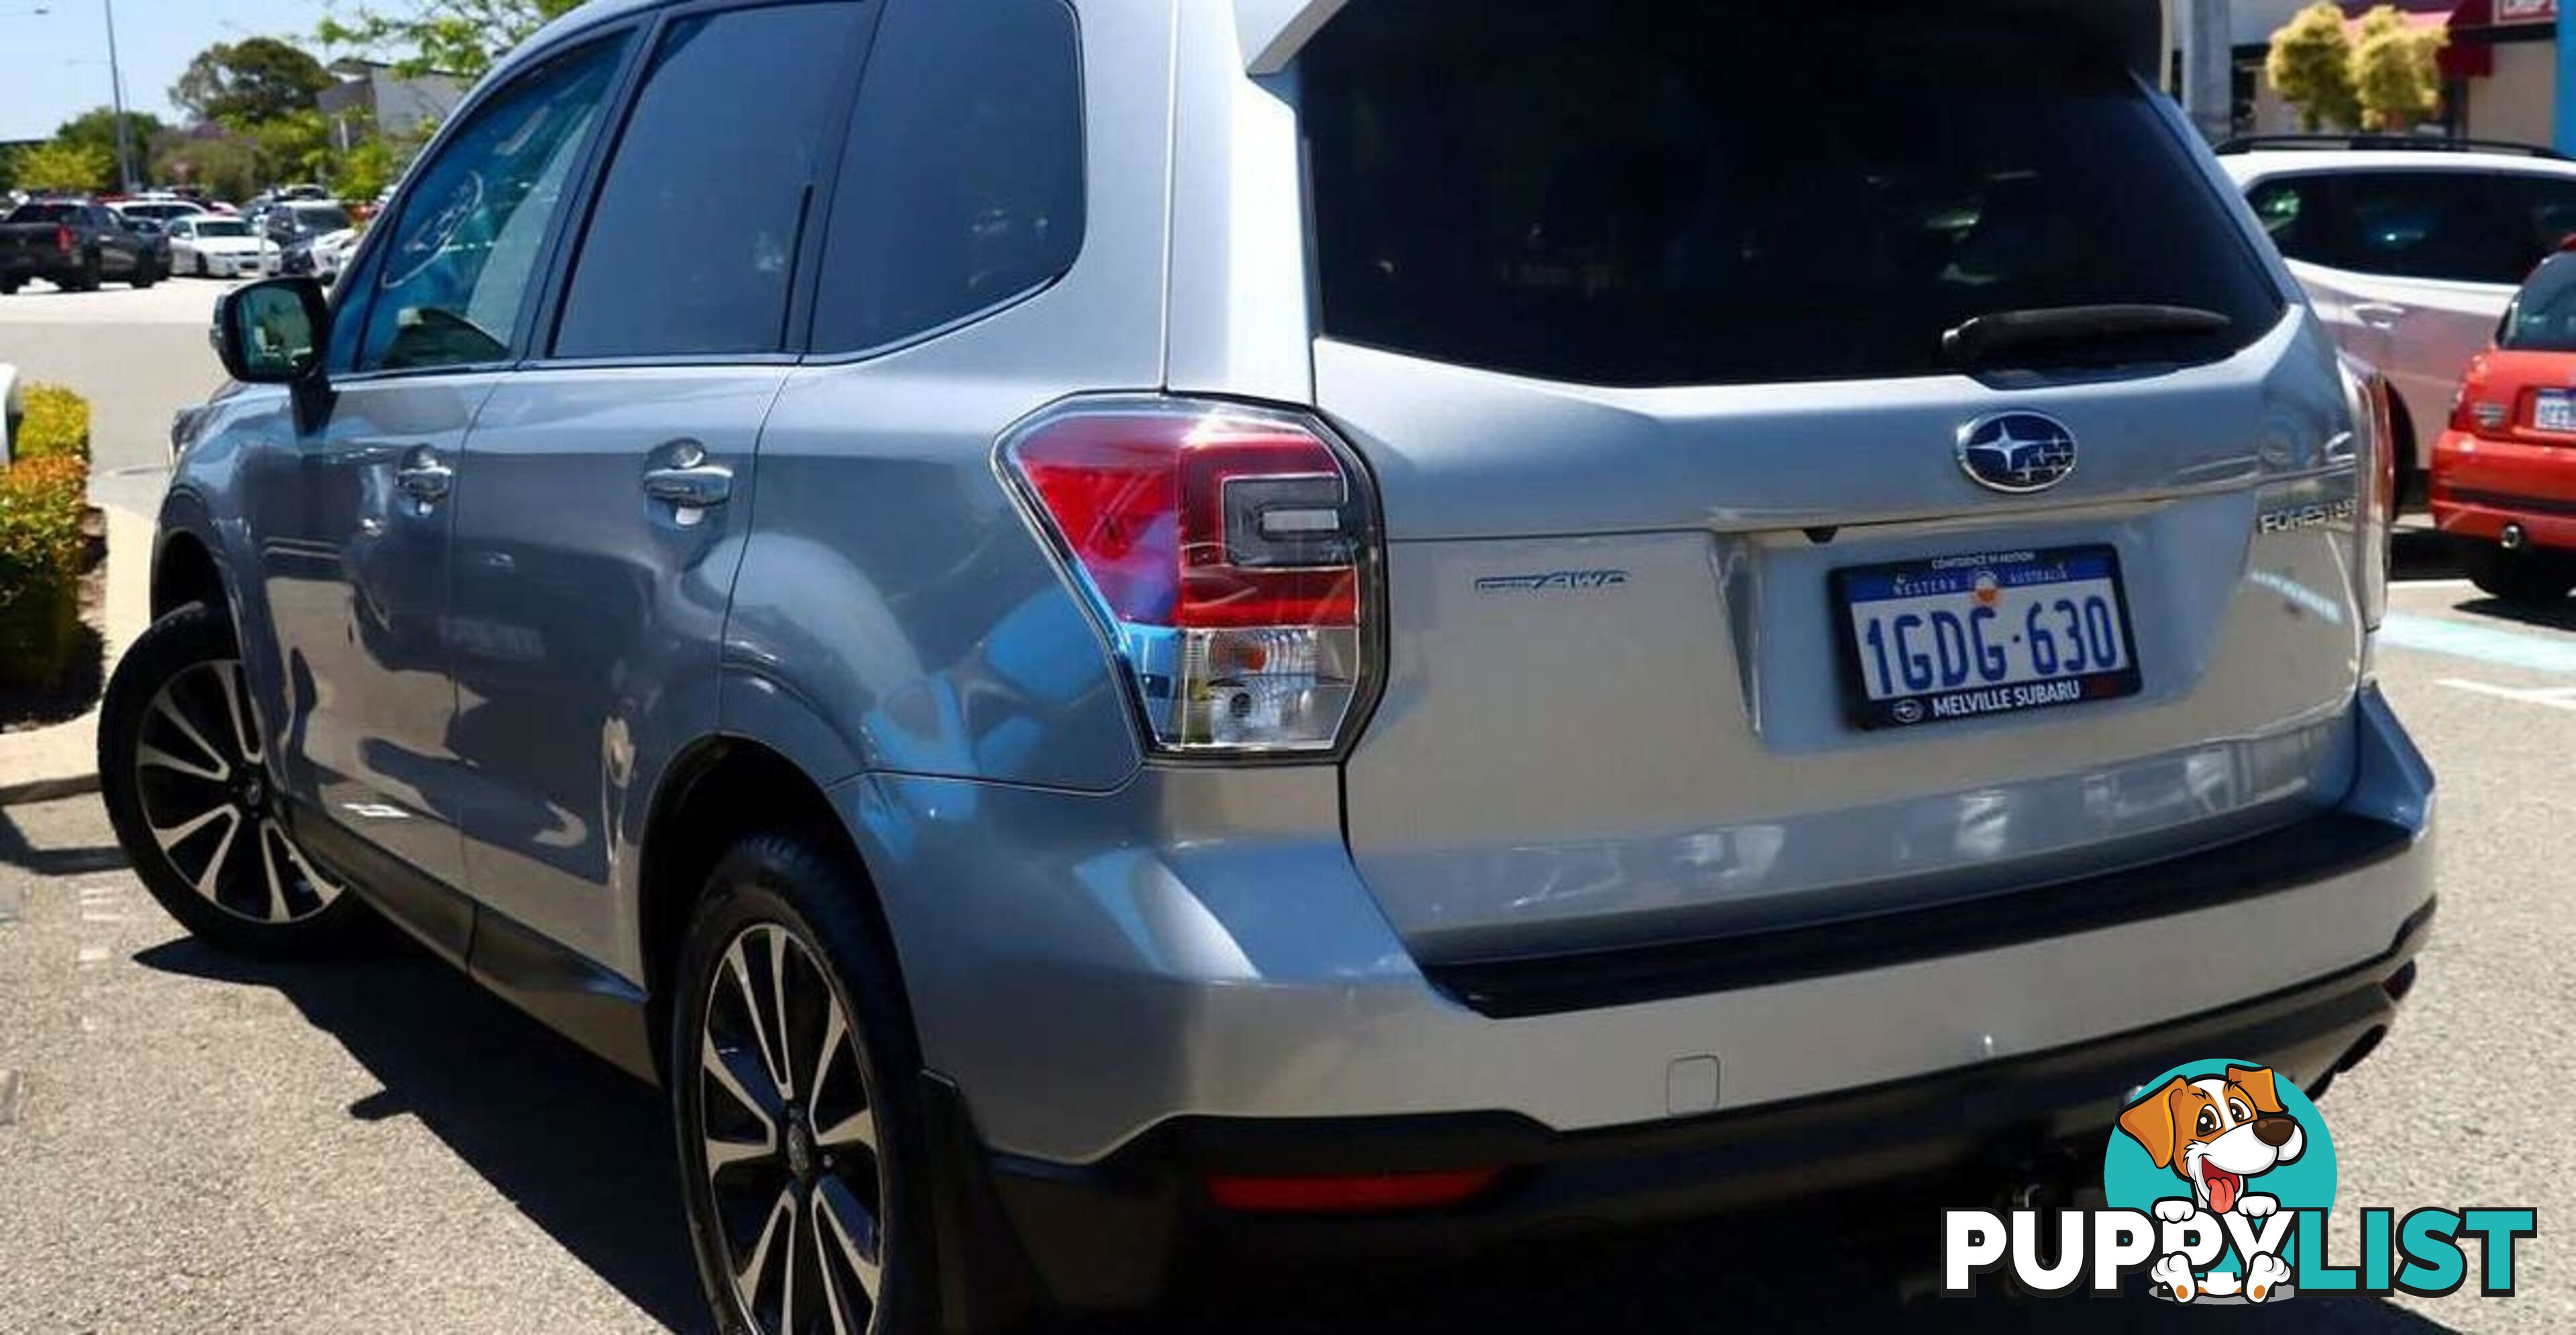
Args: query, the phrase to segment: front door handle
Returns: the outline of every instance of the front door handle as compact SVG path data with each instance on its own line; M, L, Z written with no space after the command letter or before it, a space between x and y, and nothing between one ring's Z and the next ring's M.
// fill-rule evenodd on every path
M2356 303L2351 309L2356 319L2366 326L2376 330L2387 330L2392 328L2409 312L2404 307L2390 304L2374 303Z
M396 476L399 488L407 495L425 504L441 501L451 493L454 483L454 471L434 454L425 450L418 452L399 469Z

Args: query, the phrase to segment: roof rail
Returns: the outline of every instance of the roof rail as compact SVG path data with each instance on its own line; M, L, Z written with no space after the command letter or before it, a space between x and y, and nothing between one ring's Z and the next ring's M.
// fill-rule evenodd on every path
M2355 134L2280 134L2240 136L2220 143L2214 150L2221 155L2270 150L2350 150L2495 153L2563 161L2570 160L2568 156L2548 147L2508 141L2408 135L2359 133Z

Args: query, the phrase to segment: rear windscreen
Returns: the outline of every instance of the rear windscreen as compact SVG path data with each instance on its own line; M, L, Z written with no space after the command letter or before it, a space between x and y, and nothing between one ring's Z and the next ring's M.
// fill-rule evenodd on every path
M71 203L31 203L20 207L6 216L0 223L15 224L56 223L82 220L86 211L84 206Z
M1976 315L2123 302L2206 308L2231 320L2221 332L2134 337L2032 350L2018 364L2050 366L2212 361L2240 349L2278 321L2283 302L2259 260L2146 92L2112 60L2063 37L1953 9L1927 24L1918 0L1757 7L1692 0L1516 0L1358 0L1322 33L1300 61L1302 115L1310 154L1324 332L1331 337L1451 362L1607 386L1713 384L1910 376L1946 371L1942 334Z
M2576 255L2557 255L2541 264L2518 294L2502 322L2497 341L2500 347L2515 351L2576 352Z

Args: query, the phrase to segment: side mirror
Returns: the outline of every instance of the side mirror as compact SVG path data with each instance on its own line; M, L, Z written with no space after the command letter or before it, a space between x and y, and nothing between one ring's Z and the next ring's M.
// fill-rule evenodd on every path
M214 332L216 350L228 375L247 384L297 384L317 379L324 362L324 342L331 323L327 300L321 287L306 277L289 277L252 283L224 296L217 305Z
M288 277L255 282L227 294L217 303L212 338L227 375L244 384L280 384L292 387L296 425L301 433L317 432L328 417L335 397L324 374L326 343L332 320L323 288L309 277Z

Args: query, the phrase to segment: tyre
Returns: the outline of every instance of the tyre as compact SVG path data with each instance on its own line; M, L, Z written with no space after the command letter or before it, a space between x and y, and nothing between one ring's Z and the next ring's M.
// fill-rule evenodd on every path
M21 288L21 280L10 280L0 281L0 296L14 296Z
M208 278L212 276L208 262L204 254L200 252L193 256L193 276L202 279Z
M139 261L129 281L131 287L136 290L148 289L160 281L162 275L160 262L149 259Z
M2498 547L2482 546L2472 550L2465 563L2469 578L2480 591L2507 603L2525 607L2549 607L2562 602L2576 586L2576 560L2556 552L2511 552Z
M103 700L98 739L100 784L113 827L148 892L190 932L218 948L244 955L293 958L329 954L345 946L368 914L363 905L311 866L280 820L280 801L266 766L267 750L224 610L196 602L167 614L139 637L114 671Z
M769 833L742 840L718 862L695 915L677 970L667 1065L693 1250L718 1329L725 1332L915 1332L932 1327L929 1188L916 1080L920 1065L908 1011L865 885L841 859L805 837Z
M81 272L57 284L65 290L73 292L93 292L99 290L103 284L103 271L100 258L95 252L85 258Z

